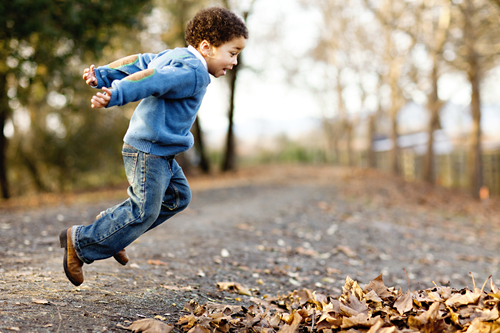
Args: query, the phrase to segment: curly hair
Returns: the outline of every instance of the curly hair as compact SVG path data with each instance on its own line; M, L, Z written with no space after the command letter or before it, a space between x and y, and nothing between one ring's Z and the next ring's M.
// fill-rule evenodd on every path
M248 40L248 30L243 20L238 16L232 12L222 7L215 6L213 7L209 7L198 12L190 21L187 26L185 34L185 39L188 44L196 48L197 48L202 41L206 40L215 47L218 47L225 43L230 41L235 38L242 37Z

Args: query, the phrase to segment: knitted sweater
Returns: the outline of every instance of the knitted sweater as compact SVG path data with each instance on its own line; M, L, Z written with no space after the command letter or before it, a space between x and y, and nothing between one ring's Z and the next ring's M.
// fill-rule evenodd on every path
M186 48L177 48L173 50L167 50L157 54L141 54L129 56L102 67L98 67L95 72L98 81L97 88L111 87L111 98L107 107L120 106L132 102L142 100L133 113L124 141L137 149L147 153L163 156L175 155L187 150L195 143L190 130L195 119L210 80L209 74L202 62Z

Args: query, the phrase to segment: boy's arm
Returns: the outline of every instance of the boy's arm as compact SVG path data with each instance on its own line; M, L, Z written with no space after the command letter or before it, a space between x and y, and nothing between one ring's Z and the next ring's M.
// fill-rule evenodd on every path
M180 62L158 69L148 69L133 74L122 80L112 82L112 94L108 106L123 105L132 102L137 101L150 96L161 97L167 97L173 99L182 99L192 96L202 88L207 86L210 81L209 76L200 75L198 70Z
M132 55L123 58L115 61L107 65L99 67L95 70L96 84L95 86L99 88L104 87L111 87L112 82L116 80L120 80L134 73L147 69L148 64L154 59L168 51L163 51L162 53L156 54L149 53Z

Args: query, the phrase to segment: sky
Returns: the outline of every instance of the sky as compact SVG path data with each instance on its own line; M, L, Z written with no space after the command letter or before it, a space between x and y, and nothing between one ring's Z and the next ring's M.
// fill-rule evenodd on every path
M235 121L237 134L248 141L270 131L279 132L291 132L310 129L311 125L308 119L322 116L317 102L310 92L302 88L290 86L280 62L286 59L288 52L292 52L297 57L306 52L314 44L310 37L316 35L317 23L317 14L304 12L295 0L279 0L269 1L257 0L247 23L250 35L247 45L242 56L246 69L239 72L235 105ZM223 79L213 78L199 113L200 121L209 140L217 141L224 137L228 122L227 116L229 92ZM268 41L272 33L278 37L273 43ZM300 25L296 22L306 22Z
M312 10L308 11L298 5L296 0L257 0L248 21L250 36L242 57L247 68L239 72L235 105L235 121L236 135L240 140L262 144L262 137L284 133L293 138L301 133L311 131L318 127L324 110L316 97L308 89L291 85L280 63L304 55L313 45L318 31L319 13ZM228 122L227 117L229 92L223 79L213 78L199 113L200 120L207 140L213 145L220 145L224 139ZM447 123L443 125L450 134L455 133L458 127L466 128L471 121L466 107L470 102L470 87L464 74L444 74L439 81L439 97L450 102L443 119ZM500 141L500 81L500 67L488 73L482 92L482 101L485 108L482 124L485 135L494 136ZM399 118L404 126L418 125L425 129L427 116L423 108L417 113L413 107L401 114ZM314 79L314 70L312 66L302 71ZM355 106L359 101L354 97L348 102ZM269 42L270 36L275 36L275 40ZM249 70L248 66L256 70Z

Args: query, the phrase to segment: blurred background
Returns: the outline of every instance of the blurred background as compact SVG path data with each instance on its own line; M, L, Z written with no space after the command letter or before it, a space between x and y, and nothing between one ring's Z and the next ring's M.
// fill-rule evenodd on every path
M166 48L185 47L184 30L187 23L198 10L213 4L232 9L247 22L250 38L237 66L223 78L213 79L192 130L196 140L195 148L177 157L188 175L230 172L245 166L275 163L309 163L380 169L403 177L409 181L420 180L441 186L460 188L481 199L500 194L500 0L228 0L222 1L180 0L11 0L0 3L0 192L2 199L44 192L73 192L123 184L125 178L121 153L122 140L135 105L94 110L89 105L94 90L86 86L81 77L83 70L91 64L102 65L130 54L161 51Z

